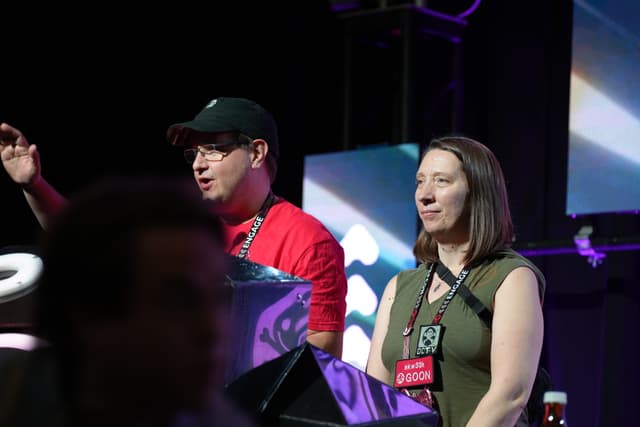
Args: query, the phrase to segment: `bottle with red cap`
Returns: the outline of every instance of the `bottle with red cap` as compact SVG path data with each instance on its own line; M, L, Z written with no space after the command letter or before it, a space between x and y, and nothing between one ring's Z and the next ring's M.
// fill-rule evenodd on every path
M560 391L548 391L544 393L543 401L545 408L544 416L540 427L567 427L565 416L565 409L567 402L567 393Z

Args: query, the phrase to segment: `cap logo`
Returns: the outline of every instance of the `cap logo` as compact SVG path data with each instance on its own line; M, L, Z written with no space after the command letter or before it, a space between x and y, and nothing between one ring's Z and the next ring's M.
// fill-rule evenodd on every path
M212 107L219 101L216 99L211 100L206 106L205 109L207 109Z

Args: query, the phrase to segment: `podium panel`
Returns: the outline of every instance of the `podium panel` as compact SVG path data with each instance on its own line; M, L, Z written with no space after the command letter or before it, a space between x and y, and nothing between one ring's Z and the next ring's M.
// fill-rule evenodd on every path
M343 426L394 426L437 427L439 419L438 414L393 388L373 378L357 368L342 361L306 342L299 347L240 376L226 387L227 394L250 414L254 414L263 426L316 426L320 425Z
M301 345L306 339L311 288L311 282L273 268L232 256L231 268L229 274L230 284L233 288L231 312L231 324L235 331L232 335L229 363L225 379L227 385L243 373L266 362L274 359Z

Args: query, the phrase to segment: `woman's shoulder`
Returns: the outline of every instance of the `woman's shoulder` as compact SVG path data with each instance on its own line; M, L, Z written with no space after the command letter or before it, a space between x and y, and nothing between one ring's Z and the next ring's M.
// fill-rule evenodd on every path
M531 261L514 250L509 248L495 252L490 258L487 263L493 271L497 271L506 277L510 273L517 268L524 267L529 268L535 275L537 279L541 294L544 293L546 285L546 281L544 276L540 269Z
M488 264L502 267L508 270L523 266L529 267L535 271L539 271L536 265L525 257L514 250L509 248L507 248L497 251L488 258Z

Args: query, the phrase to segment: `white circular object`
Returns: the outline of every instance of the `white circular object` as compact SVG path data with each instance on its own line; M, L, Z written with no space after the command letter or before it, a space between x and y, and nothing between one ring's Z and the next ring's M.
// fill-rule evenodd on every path
M9 277L0 280L0 302L6 302L20 297L33 290L42 272L43 266L42 259L37 255L30 253L10 253L0 255L0 272L15 271L15 273Z
M20 350L29 351L47 344L45 341L35 336L29 334L19 333L0 333L0 348L10 348Z

